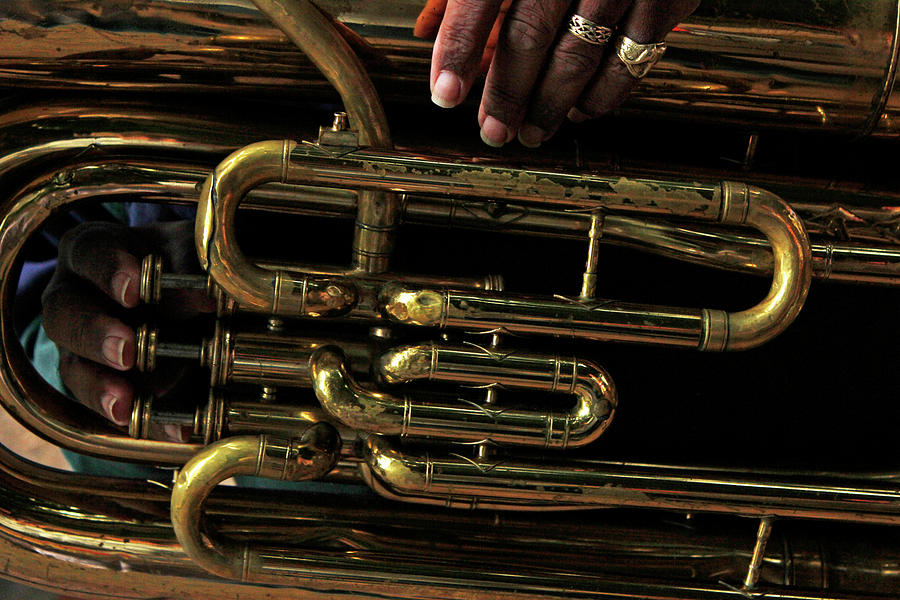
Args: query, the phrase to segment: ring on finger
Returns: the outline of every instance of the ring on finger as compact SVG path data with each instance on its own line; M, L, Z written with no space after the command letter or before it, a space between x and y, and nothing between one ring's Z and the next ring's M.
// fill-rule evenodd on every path
M598 24L576 14L573 14L570 18L568 25L568 31L580 39L590 44L601 46L605 45L609 40L613 33L613 29Z
M637 79L642 79L663 56L667 47L666 42L643 44L638 43L623 34L616 41L616 55L623 63L631 75Z

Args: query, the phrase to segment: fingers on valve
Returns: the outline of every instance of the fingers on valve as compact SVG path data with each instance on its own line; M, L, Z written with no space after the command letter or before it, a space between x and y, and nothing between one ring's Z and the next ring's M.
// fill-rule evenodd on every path
M515 135L524 119L533 89L556 39L560 27L568 15L569 7L567 2L546 2L535 0L521 0L511 5L506 15L499 37L496 51L487 76L479 114L482 139L486 144L497 147L509 142Z
M49 287L43 296L43 324L48 337L62 348L85 358L120 371L128 370L134 365L136 348L134 331L116 318L107 314L76 281L67 285L59 284Z
M585 0L580 2L569 16L546 63L544 73L532 97L525 121L518 133L519 141L527 147L536 147L553 135L597 71L614 36L614 28L629 6L628 2Z
M430 79L433 103L444 108L456 106L464 100L474 80L479 75L479 65L492 28L500 10L501 0L448 0L434 46Z
M135 242L134 236L127 236L127 228L112 224L92 221L68 232L60 242L60 257L67 269L92 284L117 303L128 308L136 306L139 301L140 263L135 254L143 255L141 250L136 252L128 246Z
M61 351L59 370L62 380L79 402L117 425L123 426L128 425L131 415L133 399L133 389L131 384L124 376L103 366L83 358L71 352Z
M597 74L582 96L580 101L568 115L571 120L578 122L607 113L616 108L625 100L640 80L661 57L666 48L663 42L670 31L682 20L693 12L700 3L696 0L636 0L623 18L614 50L607 53Z

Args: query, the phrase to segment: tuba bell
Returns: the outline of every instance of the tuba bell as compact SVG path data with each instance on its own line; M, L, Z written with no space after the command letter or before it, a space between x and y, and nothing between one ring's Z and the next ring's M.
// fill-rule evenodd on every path
M0 117L0 403L14 418L47 441L78 454L156 466L156 475L139 479L54 470L0 447L0 554L7 579L76 597L285 599L302 597L483 598L891 598L900 593L900 480L896 449L900 206L893 157L900 125L894 87L900 44L900 3L886 1L779 5L707 3L669 37L671 49L615 118L565 131L542 152L475 150L461 135L472 112L442 113L424 103L430 44L411 35L422 2L275 1L0 2L0 84L8 90ZM196 207L192 240L203 274L177 273L155 254L143 260L136 370L157 375L173 364L190 366L201 382L165 397L140 394L127 427L115 427L67 399L37 372L18 337L16 292L23 261L34 260L36 241L69 212L122 201ZM217 311L184 332L156 324L167 291L205 290ZM153 439L158 424L190 427L187 444Z

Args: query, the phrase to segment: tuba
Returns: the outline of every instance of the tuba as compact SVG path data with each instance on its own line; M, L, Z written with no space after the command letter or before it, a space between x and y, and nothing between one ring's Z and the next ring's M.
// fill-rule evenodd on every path
M900 589L900 480L896 448L900 207L894 161L900 103L893 91L900 52L900 5L895 2L709 2L669 37L671 50L616 117L563 133L542 152L476 150L460 134L472 113L448 115L424 103L430 46L410 33L423 2L276 1L130 2L0 1L0 82L8 91L0 120L0 401L11 415L42 438L76 453L159 466L167 475L135 479L58 471L0 451L0 550L5 578L80 598L496 598L827 599L896 597ZM199 369L204 385L172 398L139 397L127 431L102 421L54 390L32 366L14 325L18 275L35 239L66 211L110 202L150 202L197 207L193 241L203 275L172 273L158 256L144 258L140 295L151 308L167 289L204 289L217 301L217 314L183 336L148 322L137 326L139 370L155 372L176 361ZM191 427L188 444L151 439L160 422Z

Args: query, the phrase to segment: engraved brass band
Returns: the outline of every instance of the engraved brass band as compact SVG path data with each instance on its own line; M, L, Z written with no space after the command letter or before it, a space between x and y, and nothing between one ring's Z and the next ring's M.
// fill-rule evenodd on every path
M605 45L609 40L613 33L613 29L593 22L577 14L573 14L570 18L566 29L573 35L582 40L592 45L601 46Z
M630 74L637 79L641 79L645 77L656 63L662 58L666 51L667 45L665 41L656 43L641 44L624 35L617 37L615 45L616 55L622 62Z

